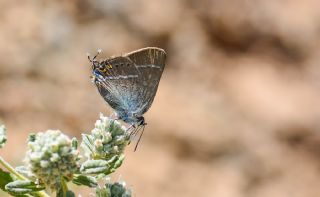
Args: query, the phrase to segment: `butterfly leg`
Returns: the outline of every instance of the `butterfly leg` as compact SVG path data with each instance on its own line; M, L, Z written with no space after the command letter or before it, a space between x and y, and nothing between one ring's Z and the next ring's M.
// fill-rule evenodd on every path
M135 125L133 124L131 125L127 128L127 133L128 131L130 137L131 139L133 135L134 137L137 129Z
M144 132L145 126L147 124L143 124L143 125L139 127L143 129L142 130L138 140L135 147L134 151L136 151L139 143L140 143L140 141ZM139 131L141 130L140 128Z
M126 130L126 132L129 136L130 142L129 140L129 145L131 143L131 139L133 139L132 135L133 137L136 129L135 125L130 125Z

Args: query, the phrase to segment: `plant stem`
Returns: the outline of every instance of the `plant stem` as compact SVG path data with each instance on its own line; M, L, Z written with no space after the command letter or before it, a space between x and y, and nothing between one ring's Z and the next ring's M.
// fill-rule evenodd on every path
M61 176L60 180L61 178L61 184L63 195L64 197L68 196L67 195L68 188L67 185L63 176Z
M19 173L7 162L1 157L0 158L0 164L11 173L15 175L19 180L28 180L28 179ZM40 197L50 197L49 195L42 191L37 191L39 192L34 192Z
M1 157L0 158L0 164L4 167L10 172L15 175L18 179L23 180L28 180L28 179L19 173L8 163Z

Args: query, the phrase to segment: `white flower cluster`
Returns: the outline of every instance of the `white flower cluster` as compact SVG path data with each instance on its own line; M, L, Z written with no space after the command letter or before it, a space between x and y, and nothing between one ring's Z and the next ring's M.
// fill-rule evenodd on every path
M29 137L28 146L28 150L26 156L27 168L43 183L49 187L52 191L56 191L60 189L62 178L66 181L70 181L73 177L73 173L78 170L78 150L72 146L72 142L68 136L64 135L61 131L57 130L49 130L43 133L41 132Z
M83 134L83 139L82 146L84 149L88 158L96 159L100 159L107 160L113 157L113 156L122 154L126 145L128 145L130 141L130 135L126 132L126 128L119 123L119 121L114 120L104 116L100 113L100 119L95 122L95 128L91 131L91 135Z

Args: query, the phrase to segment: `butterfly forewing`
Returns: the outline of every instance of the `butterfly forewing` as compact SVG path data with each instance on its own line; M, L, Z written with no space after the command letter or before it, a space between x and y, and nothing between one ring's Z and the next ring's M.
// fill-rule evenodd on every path
M119 112L127 110L130 106L127 105L130 104L126 101L130 98L128 98L128 94L135 85L138 78L138 71L132 61L125 57L119 57L111 58L99 63L104 66L105 73L103 71L103 76L104 80L101 83L100 87L97 85L99 91L101 95L108 103L114 109Z

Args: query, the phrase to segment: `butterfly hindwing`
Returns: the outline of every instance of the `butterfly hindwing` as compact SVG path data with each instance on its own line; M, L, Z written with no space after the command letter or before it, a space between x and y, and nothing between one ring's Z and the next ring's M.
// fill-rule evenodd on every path
M156 94L159 82L165 66L166 54L164 50L157 48L153 47L150 47L134 51L124 56L129 58L136 66L139 72L139 77L137 86L140 88L140 95L139 97L140 101L138 104L136 113L141 115L145 113L150 107Z
M153 47L148 47L117 57L107 59L103 61L99 62L99 70L94 72L96 76L95 83L101 95L118 114L125 114L128 116L134 115L141 116L148 110L152 103L155 96L160 79L165 65L166 53L161 49Z

